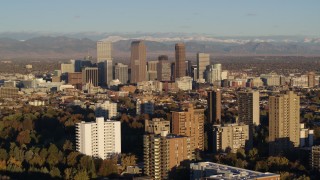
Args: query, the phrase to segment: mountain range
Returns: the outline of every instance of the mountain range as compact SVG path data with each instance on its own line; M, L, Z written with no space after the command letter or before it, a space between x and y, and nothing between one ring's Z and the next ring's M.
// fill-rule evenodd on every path
M79 34L70 35L66 34L54 36L36 36L32 34L19 36L11 34L0 33L0 59L25 58L58 58L75 59L82 58L87 55L96 56L96 40L105 40L113 42L113 58L126 59L130 57L130 45L133 40L143 40L146 42L148 57L155 58L161 54L166 54L170 57L174 57L174 44L178 42L185 42L187 55L188 58L194 58L197 52L202 52L209 53L213 56L250 56L263 55L282 56L286 55L311 56L320 56L320 38L312 37L269 36L257 37L215 37L207 35L191 34L177 34L173 33L169 34L162 33L148 34L99 34L89 35L82 34L82 38ZM23 37L27 39L16 39Z

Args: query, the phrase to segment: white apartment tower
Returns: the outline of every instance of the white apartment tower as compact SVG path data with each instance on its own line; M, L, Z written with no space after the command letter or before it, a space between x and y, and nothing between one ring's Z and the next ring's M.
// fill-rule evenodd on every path
M112 48L112 42L108 41L98 41L97 44L97 63L109 60L110 61L112 61L112 54L111 56Z
M98 117L95 122L86 122L82 121L81 123L76 123L76 150L84 154L89 156L98 157L104 159L108 158L110 155L115 154L121 153L121 126L120 121L113 121L109 120L105 121L103 117Z

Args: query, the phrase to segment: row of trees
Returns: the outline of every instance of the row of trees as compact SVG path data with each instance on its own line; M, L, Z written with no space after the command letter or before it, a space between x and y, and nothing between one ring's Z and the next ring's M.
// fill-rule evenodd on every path
M94 115L92 111L76 107L72 107L62 110L49 107L38 107L26 106L22 108L13 110L7 109L1 110L0 123L0 174L19 179L21 178L46 179L50 178L79 179L89 179L101 176L116 176L125 171L127 165L136 165L136 156L129 154L117 155L109 159L104 160L84 155L76 151L74 146L75 138L75 124L82 121L90 121L94 119Z

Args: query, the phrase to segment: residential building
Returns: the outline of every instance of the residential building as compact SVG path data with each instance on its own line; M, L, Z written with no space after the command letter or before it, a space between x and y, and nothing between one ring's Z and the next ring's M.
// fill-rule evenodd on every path
M190 137L181 136L170 134L164 132L160 135L151 134L144 135L144 173L150 177L155 180L168 179L168 172L175 168L180 166L180 163L186 160L191 160Z
M243 123L247 125L260 125L260 115L259 96L259 91L250 91L248 92L239 92L238 95L238 121L239 123Z
M213 151L216 152L222 151L226 151L230 150L231 152L236 153L238 149L242 148L247 150L251 147L250 140L249 125L241 124L225 124L223 125L214 125L213 128Z
M96 117L104 117L105 119L109 119L113 118L117 116L117 103L113 103L110 101L106 101L102 103L95 103L95 113Z
M166 120L165 120L162 118L152 118L152 120L145 120L145 132L149 134L153 134L157 135L161 134L161 132L165 131L169 133L171 132L170 125L170 121Z
M131 65L130 63L131 69L131 76L130 83L135 83L148 80L147 79L146 72L146 47L143 41L133 41L131 44Z
M76 150L86 155L100 158L105 159L109 157L114 154L117 154L121 153L121 121L115 121L107 120L105 121L103 117L98 117L95 122L86 122L82 121L81 123L76 123Z
M221 122L221 93L220 89L216 89L216 90L207 91L207 98L208 116L208 122L214 124L220 124Z
M197 150L204 150L204 109L195 109L192 104L188 104L188 106L181 111L177 112L172 112L172 133L184 136L186 136L190 137L191 141L191 147L194 153Z
M315 73L314 72L309 72L308 75L308 87L313 87L318 84L316 82Z
M310 166L313 170L320 171L320 145L316 146L312 146L310 156Z
M305 124L301 123L300 126L300 147L311 147L313 146L314 136L314 130L311 130L305 127Z
M286 94L282 94L271 96L269 96L269 152L271 155L280 154L281 152L289 150L295 147L299 147L300 143L300 97L292 91L287 91Z

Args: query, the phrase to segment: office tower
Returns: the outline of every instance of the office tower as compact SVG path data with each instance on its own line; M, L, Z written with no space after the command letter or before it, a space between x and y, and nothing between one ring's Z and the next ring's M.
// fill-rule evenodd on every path
M62 65L61 63L61 71L62 75L64 73L71 73L75 72L75 68L74 64L71 63L67 64L63 63Z
M127 84L128 82L128 65L127 65L120 63L116 63L115 67L114 68L114 72L115 76L114 74L115 79L120 79L118 80L122 83L120 84Z
M139 82L144 81L147 79L146 76L146 47L143 41L133 41L131 44L131 67L131 78L130 83L135 83Z
M157 79L160 81L171 81L171 71L170 62L168 60L168 56L164 55L162 55L158 57L158 63L159 61L157 68Z
M217 90L207 91L207 97L208 115L208 119L209 123L218 124L222 123L221 122L221 92L218 88Z
M316 146L312 146L311 152L310 155L310 166L313 170L320 171L320 145Z
M157 71L158 61L148 61L147 63L148 79L150 81L158 80L157 79Z
M81 123L76 123L76 150L86 155L100 158L105 159L109 157L114 154L118 154L121 153L121 125L120 121L115 121L107 120L105 121L103 117L97 117L95 122L86 122L82 121Z
M190 60L186 60L185 62L186 68L186 76L191 76L192 72L191 71L191 67L192 65Z
M186 58L185 45L182 43L178 43L176 44L175 45L175 69L176 73L175 74L175 78L178 78L186 76L186 67L185 62Z
M189 180L222 180L241 180L239 179L248 180L280 180L280 174L276 174L268 172L260 172L236 167L232 166L227 166L227 165L210 162L199 162L197 163L191 163L190 166L190 178Z
M208 65L206 68L205 75L206 73L206 82L208 82L212 84L213 84L218 81L221 81L221 64L216 64L212 65Z
M172 170L174 167L178 167L182 161L187 160L191 160L190 138L188 137L181 136L170 134L167 135L164 131L161 135L153 135L155 134L144 135L144 173L150 177L155 180L168 179L168 172Z
M207 66L210 65L210 54L202 53L197 53L197 67L198 73L197 71L197 76L199 80L205 79L205 71Z
M172 64L171 62L171 81L175 81L176 77L176 66L174 61Z
M238 121L239 123L243 123L247 125L260 125L260 115L259 96L259 91L251 91L249 92L239 92L238 95Z
M99 79L98 76L98 68L96 67L85 67L84 69L83 67L82 74L82 78L83 84L91 83L92 85L97 86L98 86Z
M299 147L300 137L299 139L300 125L300 97L295 94L295 93L291 91L287 91L286 94L281 94L274 96L269 96L269 152L271 155L275 155L294 147Z
M250 141L249 130L249 125L239 124L225 124L223 125L214 125L213 130L213 150L214 152L225 151L229 148L230 148L231 152L236 153L238 149L242 148L248 150L250 146L249 141Z
M106 60L98 63L99 75L99 84L102 86L109 85L110 81L113 80L113 67L112 60Z
M113 118L117 116L117 103L113 103L109 101L106 101L102 103L95 103L95 113L96 117L104 117L105 119L109 119Z
M82 70L82 68L87 67L92 67L92 62L88 60L75 60L74 63L75 72L81 72Z
M145 132L151 134L160 134L164 131L170 133L170 121L165 120L162 118L152 118L152 120L145 120Z
M68 84L70 84L76 87L77 89L81 89L82 83L83 83L82 78L82 73L80 72L76 72L72 73L68 73Z
M172 133L175 134L186 136L190 137L191 141L191 146L193 150L204 150L204 109L194 109L193 105L189 104L185 111L176 112L172 112Z
M109 60L112 61L112 42L108 41L98 41L97 44L97 63Z
M313 72L309 72L308 75L308 87L314 87L316 84L315 77L315 73Z

